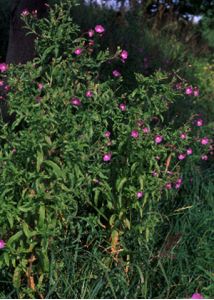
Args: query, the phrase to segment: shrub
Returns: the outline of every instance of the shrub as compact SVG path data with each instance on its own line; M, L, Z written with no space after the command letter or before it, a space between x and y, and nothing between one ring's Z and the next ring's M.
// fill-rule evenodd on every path
M81 35L77 26L73 24L70 15L71 6L68 0L50 10L49 19L36 20L35 14L25 16L26 25L32 33L37 34L36 46L38 57L32 62L25 65L10 66L6 73L2 71L2 80L7 75L10 88L7 87L10 113L15 115L15 121L11 124L1 124L0 135L0 165L1 169L0 184L1 217L0 222L2 244L0 259L1 269L9 271L13 276L13 285L22 297L39 295L44 292L50 270L50 256L51 248L60 246L69 231L75 235L80 231L84 233L81 241L83 247L92 248L97 242L117 262L119 257L125 260L129 252L130 242L128 238L133 231L140 246L151 241L160 218L159 209L173 199L180 189L184 180L190 180L182 177L182 168L186 161L198 161L202 147L204 155L208 155L210 143L206 130L198 125L199 132L195 136L195 117L178 129L172 123L164 123L165 114L174 101L183 97L183 93L174 88L174 82L166 74L158 72L149 77L136 73L137 88L131 91L124 87L122 74L114 68L114 63L120 66L127 57L127 53L118 48L117 52L111 56L108 51L99 51L99 40L105 35L105 29L99 24L92 30ZM98 237L98 227L101 233Z

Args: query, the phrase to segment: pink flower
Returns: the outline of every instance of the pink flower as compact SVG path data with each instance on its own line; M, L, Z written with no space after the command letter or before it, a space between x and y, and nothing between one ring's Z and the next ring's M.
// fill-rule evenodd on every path
M186 95L191 95L193 92L193 90L191 86L187 86L189 87L186 87L185 92Z
M2 80L0 80L0 86L3 86L4 85L4 81Z
M94 46L94 40L89 40L89 46Z
M180 178L176 181L175 186L176 187L174 188L179 189L182 183L182 178Z
M5 63L0 63L0 70L2 73L7 71L8 69L8 65Z
M106 153L105 155L104 153L103 160L104 161L106 162L111 160L111 158L112 154L110 153Z
M40 89L40 92L43 88L44 87L42 83L38 83L37 86L39 91Z
M188 136L184 133L181 133L180 138L182 139L186 139L187 137Z
M143 197L143 192L142 191L138 191L136 194L137 198L139 199Z
M159 135L158 134L155 138L156 145L157 144L158 144L162 142L163 141L163 137Z
M25 9L21 12L21 16L23 16L24 17L29 15L31 13L27 10L29 9Z
M104 134L105 137L108 138L110 137L111 133L110 131L106 131Z
M121 111L125 111L126 109L126 105L123 103L122 102L119 106L119 107Z
M94 36L94 31L95 30L91 29L88 31L88 35L90 38Z
M209 143L209 139L206 137L205 137L201 139L201 144L203 145L207 145Z
M192 299L204 299L204 297L199 293L194 293L191 298Z
M1 249L5 248L5 244L4 240L0 240L0 249Z
M201 158L203 160L208 160L208 156L206 155L202 155Z
M80 55L82 53L83 49L82 48L78 48L73 52L77 55Z
M196 86L193 91L193 95L196 97L199 96L199 90Z
M124 60L126 60L128 57L128 52L126 50L122 50L121 54L120 52L120 57Z
M8 85L7 84L4 88L4 89L6 92L10 91L11 87Z
M88 98L93 96L93 92L90 90L86 91L86 95L85 93L86 97L88 97Z
M178 159L180 160L184 160L186 156L186 154L182 153L178 155Z
M131 136L134 138L138 138L139 136L139 134L137 130L133 130L131 133Z
M147 127L145 127L141 130L145 133L149 133L150 129Z
M121 75L121 73L117 70L113 70L112 75L115 77L120 77Z
M159 174L155 171L152 171L152 176L157 177L158 175Z
M99 33L100 34L105 32L105 28L101 25L96 25L95 28L95 32Z
M143 126L144 122L143 120L139 120L138 119L137 124L139 127Z
M81 102L79 98L72 98L71 100L71 104L75 106L81 106Z
M169 190L172 188L172 184L169 182L170 183L166 183L165 187L168 191Z
M198 119L197 121L196 119L196 126L200 127L203 126L203 120L202 119Z
M186 155L191 155L193 153L192 148L188 148L186 152L188 154Z

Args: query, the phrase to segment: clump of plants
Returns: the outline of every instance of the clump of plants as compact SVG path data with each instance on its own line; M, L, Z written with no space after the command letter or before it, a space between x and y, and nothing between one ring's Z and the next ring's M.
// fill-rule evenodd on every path
M184 97L185 92L175 88L175 81L164 73L158 72L148 78L141 74L136 74L137 89L127 89L123 84L123 75L120 68L128 59L128 51L119 48L112 56L108 50L99 51L99 40L105 38L105 28L99 23L85 33L81 33L70 17L71 6L67 0L50 10L48 19L37 20L35 12L22 13L30 32L37 35L36 43L37 57L33 62L17 66L1 64L1 85L7 90L7 97L0 100L9 102L9 113L15 115L15 121L11 124L1 123L0 134L0 200L1 204L0 233L0 268L12 274L11 282L21 296L40 296L44 293L50 270L50 250L54 247L59 247L66 236L72 232L75 237L79 229L78 222L83 219L87 226L81 229L83 233L82 246L91 249L98 239L100 245L117 264L121 260L126 262L129 255L129 244L126 238L132 231L137 238L133 241L139 245L150 243L160 218L159 209L174 199L184 184L191 179L184 177L182 171L185 164L209 161L211 146L211 142L203 119L194 115L182 127L176 128L172 122L164 123L164 116L174 102ZM97 237L97 227L102 234Z

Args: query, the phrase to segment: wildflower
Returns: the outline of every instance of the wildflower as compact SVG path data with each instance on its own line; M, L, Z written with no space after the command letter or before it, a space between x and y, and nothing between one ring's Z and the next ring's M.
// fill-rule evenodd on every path
M176 181L175 186L176 187L174 188L179 189L182 183L182 178L180 178Z
M166 183L165 187L168 191L169 190L172 188L172 184L169 182L170 183Z
M117 70L113 70L112 75L115 77L120 77L121 75L121 73Z
M88 98L93 96L93 92L90 90L86 91L86 95L85 93L86 97L88 97Z
M0 80L0 86L3 86L4 85L4 81L2 80Z
M159 174L155 171L152 171L152 176L157 177L158 175Z
M1 249L5 248L5 244L4 240L0 240L0 249Z
M81 104L81 102L79 98L72 98L71 100L71 104L75 106L80 106Z
M4 89L6 92L10 91L10 88L12 88L8 85L7 84L4 88Z
M28 9L24 9L21 13L21 16L25 17L29 15L30 13Z
M89 46L94 46L94 41L93 40L89 40Z
M139 136L139 134L137 130L133 130L131 133L131 136L134 138L138 138Z
M120 52L120 57L124 60L126 60L128 57L128 52L126 50L122 50L121 54Z
M180 160L184 160L186 156L186 154L182 153L178 155L178 159Z
M126 105L123 103L122 102L119 106L119 107L121 111L125 111L126 109Z
M33 17L35 17L36 19L38 11L37 10L33 10L32 13Z
M77 55L80 55L82 53L83 49L82 48L78 48L73 52Z
M194 293L191 298L192 299L204 299L204 297L199 293Z
M203 126L203 120L202 119L198 119L197 121L196 119L196 126L200 127Z
M94 31L95 30L91 29L88 31L88 35L90 38L94 36Z
M196 86L193 91L193 95L196 97L199 96L199 90Z
M203 145L207 145L209 143L209 139L206 137L205 137L201 139L201 144Z
M180 136L181 139L186 139L187 137L186 133L181 133Z
M141 130L145 133L147 133L151 130L147 127L145 127Z
M110 137L111 133L110 131L106 131L104 134L105 137L108 138Z
M104 33L105 32L105 28L101 25L96 25L95 28L95 32L99 33L100 34Z
M38 83L37 86L39 91L40 89L40 92L43 88L44 87L42 83Z
M155 137L155 141L157 145L158 144L162 142L163 138L162 136L158 135Z
M103 160L103 161L107 162L111 160L111 158L112 154L110 153L106 153L105 155L104 153Z
M186 152L188 154L186 155L191 155L193 153L192 148L188 148Z
M208 161L208 156L207 155L203 155L202 154L201 159L206 161L207 159Z
M193 92L193 90L191 86L187 86L189 87L186 87L185 92L186 95L191 95Z
M143 192L142 191L138 191L136 194L137 198L139 199L143 197Z
M139 127L143 126L144 122L143 120L139 120L138 119L137 124Z
M8 69L8 65L5 63L0 63L0 70L2 73L7 71Z

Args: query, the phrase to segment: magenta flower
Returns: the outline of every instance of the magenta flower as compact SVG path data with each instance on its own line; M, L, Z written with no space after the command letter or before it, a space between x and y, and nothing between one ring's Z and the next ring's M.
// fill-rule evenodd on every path
M115 77L120 77L121 75L121 73L117 70L113 70L112 75Z
M24 9L21 13L21 17L22 15L24 17L29 15L30 13L28 9Z
M40 92L43 88L44 87L42 83L38 83L37 86L39 91L40 89Z
M88 97L88 98L93 96L93 92L90 90L86 91L86 95L85 93L86 97Z
M110 131L106 131L104 134L105 137L108 138L110 137L111 133Z
M107 162L111 160L111 158L112 154L110 153L106 153L105 155L104 153L103 160L103 161Z
M158 175L159 174L155 171L152 171L152 176L157 177Z
M99 33L100 34L104 33L105 32L105 28L101 25L96 25L95 28L95 32Z
M138 191L136 194L137 198L139 199L143 197L143 192L142 191Z
M204 297L199 293L194 293L191 298L192 299L204 299Z
M186 152L188 154L186 155L191 155L193 153L192 148L188 148Z
M83 50L82 48L78 48L73 52L77 55L81 55L81 54Z
M75 106L80 106L81 104L81 102L79 98L72 98L71 100L71 104Z
M3 86L4 85L4 81L2 80L0 80L0 86Z
M186 133L181 133L180 136L181 139L186 139L187 137Z
M186 87L185 92L186 95L191 95L193 92L193 90L191 86L187 86L189 87Z
M182 178L180 178L176 181L175 186L176 187L174 188L179 189L182 183Z
M180 160L184 160L186 156L186 154L182 153L178 155L178 159Z
M131 133L131 136L134 138L138 138L139 136L139 134L137 130L133 130Z
M150 129L147 127L145 127L141 130L145 133L149 133Z
M128 57L128 52L126 50L122 50L121 54L120 52L120 57L124 60L126 60Z
M0 70L2 73L7 71L8 69L8 65L5 63L0 63Z
M7 84L4 88L4 89L6 92L10 91L11 87L8 85Z
M125 111L126 109L126 105L123 103L122 102L119 106L119 107L121 111Z
M204 155L201 156L201 159L206 161L207 159L208 161L208 156L204 154Z
M198 119L197 121L196 119L196 125L199 127L203 126L203 120L202 119Z
M155 138L155 143L158 144L162 142L163 141L163 137L159 135L158 134Z
M5 244L6 245L4 241L5 240L0 240L0 249L1 249L5 248Z
M95 30L91 29L88 31L88 35L90 38L94 36L94 31Z
M166 183L165 186L166 189L169 190L172 188L172 184L169 182L170 183Z
M209 143L209 139L207 137L203 137L205 138L202 138L200 142L201 142L202 145L207 145Z
M193 95L196 97L199 96L199 90L196 86L193 91Z
M92 46L90 47L94 46L94 40L89 40L89 46Z

